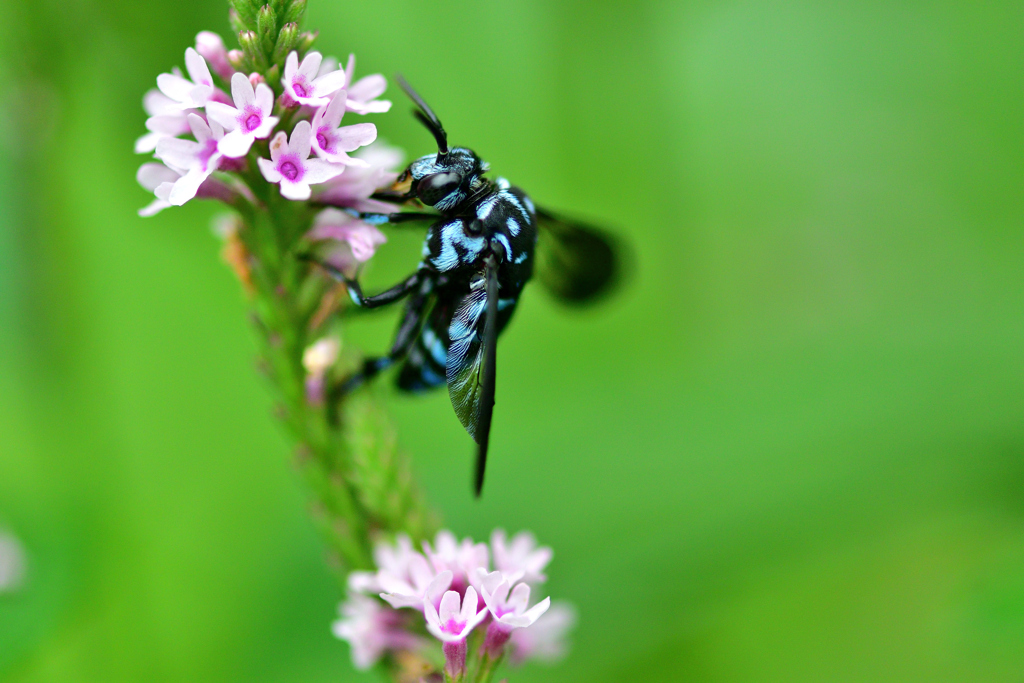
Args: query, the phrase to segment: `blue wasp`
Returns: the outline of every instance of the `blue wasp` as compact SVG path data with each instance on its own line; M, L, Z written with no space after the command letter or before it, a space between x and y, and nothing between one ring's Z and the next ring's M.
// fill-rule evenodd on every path
M343 395L399 361L398 388L415 393L446 384L457 417L478 446L474 488L478 497L482 488L495 395L496 341L511 319L524 286L532 278L537 260L539 277L558 298L569 303L583 303L608 290L617 272L616 250L610 238L599 230L561 219L535 206L527 194L501 177L491 181L484 177L490 166L467 147L449 147L446 133L436 114L399 75L398 82L416 105L414 114L436 139L437 152L414 160L389 189L374 194L374 198L435 210L391 213L351 212L363 220L377 225L430 221L419 266L411 276L380 294L365 296L358 281L326 263L316 262L345 285L355 305L373 309L408 297L391 349L386 356L365 359L360 370L336 386L335 396Z

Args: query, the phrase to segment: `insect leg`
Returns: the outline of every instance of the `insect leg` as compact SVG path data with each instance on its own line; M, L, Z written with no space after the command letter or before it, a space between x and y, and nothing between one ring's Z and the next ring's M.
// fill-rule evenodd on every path
M374 225L393 225L412 222L435 221L440 217L436 214L421 212L398 212L390 213L362 212L349 209L345 211L355 217L367 223Z
M401 282L379 294L367 297L363 293L360 285L357 280L350 278L341 270L328 263L319 260L307 254L299 254L300 259L315 263L325 270L334 278L342 282L346 285L349 295L355 305L366 308L374 308L389 304L402 298L407 295L420 284L423 276L422 271L418 271Z
M401 357L405 356L417 337L429 298L433 291L434 281L423 276L419 291L408 302L390 351L386 356L368 358L364 360L362 369L341 382L332 393L332 398L339 398L357 388L390 366Z

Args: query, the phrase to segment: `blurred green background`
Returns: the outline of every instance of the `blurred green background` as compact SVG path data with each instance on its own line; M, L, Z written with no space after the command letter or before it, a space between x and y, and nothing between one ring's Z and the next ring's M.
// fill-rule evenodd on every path
M532 287L500 348L498 406L487 490L479 503L469 496L470 444L443 392L422 400L393 396L393 413L423 484L453 530L483 539L494 526L531 529L556 551L549 592L577 604L581 617L571 657L553 670L533 665L513 673L511 681L1023 681L1024 665L1024 15L1019 2L530 1L509 3L311 0L306 26L321 30L320 50L359 57L359 73L402 71L429 98L456 142L470 145L539 202L611 225L632 242L637 268L629 287L601 308L569 313ZM269 391L256 376L245 302L208 226L217 208L197 202L143 221L134 212L150 199L134 182L133 140L144 131L140 98L204 28L228 34L225 3L215 0L4 0L0 12L0 524L17 534L27 549L30 573L21 592L0 597L0 679L7 681L356 681L346 646L328 633L341 593L327 569L284 438L271 418ZM373 118L384 137L418 156L433 144L394 90L395 110ZM409 271L419 252L416 235L395 235L368 276L377 286ZM352 337L368 350L384 349L395 321L392 312L361 322Z

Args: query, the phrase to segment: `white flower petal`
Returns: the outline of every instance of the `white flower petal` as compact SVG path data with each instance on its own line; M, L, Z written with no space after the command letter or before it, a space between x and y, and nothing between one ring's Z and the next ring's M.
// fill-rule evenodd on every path
M240 72L236 72L231 79L231 85L232 97L236 108L240 110L244 110L245 106L256 102L255 94L252 86L247 77Z
M311 195L311 189L309 184L305 182L299 182L293 183L286 180L281 180L281 195L288 199L296 201L303 201L309 199Z
M193 83L212 87L213 83L211 73L205 60L194 48L190 47L185 50L185 58L186 68Z
M342 150L346 152L352 152L359 148L367 145L373 142L377 136L377 130L375 125L371 123L361 123L343 127L337 129L338 143Z
M272 161L261 158L257 160L259 168L264 178L271 183L278 183L282 181L283 177L277 170L274 163Z
M460 607L461 599L457 591L447 591L442 597L438 612L441 623L446 623L450 620L460 616Z
M274 95L272 90L268 84L260 82L256 87L253 97L253 101L263 114L265 116L269 115L273 108Z
M303 176L303 181L311 185L325 182L343 173L346 167L342 164L331 163L320 159L309 159L304 162L305 172Z
M308 159L311 149L311 124L307 121L303 120L298 122L292 131L288 146L290 152L296 154L302 159Z
M201 148L200 144L194 141L178 138L164 137L157 143L156 156L163 161L172 166L189 169L195 164L197 155Z
M253 143L253 137L245 134L238 130L234 130L223 137L218 143L218 151L225 156L231 158L238 158L246 156Z
M298 68L298 72L306 77L307 82L315 79L320 67L322 60L322 54L317 51L310 51L304 58Z
M186 102L190 99L190 93L194 86L192 83L180 76L173 74L163 73L157 76L157 84L160 91L169 98L180 104Z
M179 206L194 198L200 185L210 175L209 171L202 171L197 168L194 168L176 182L171 191L168 200L172 205Z
M298 55L296 51L292 51L287 55L283 76L286 81L292 81L298 69Z
M368 102L375 99L385 92L387 86L387 82L384 76L380 74L373 74L364 77L347 88L349 99L361 102Z
M329 95L342 89L345 85L345 75L343 71L337 71L331 72L313 80L312 84L314 92L319 96Z
M208 117L222 126L228 131L232 131L237 129L239 125L238 118L240 113L237 108L218 102L208 102L205 109Z

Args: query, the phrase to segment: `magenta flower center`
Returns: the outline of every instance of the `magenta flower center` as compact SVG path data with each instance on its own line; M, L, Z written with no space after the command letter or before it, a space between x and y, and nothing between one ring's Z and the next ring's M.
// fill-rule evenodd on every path
M325 128L320 128L317 133L316 136L317 143L320 149L328 152L332 151L330 148L331 140L325 133Z
M301 176L301 168L295 163L291 161L284 161L279 165L278 170L281 174L283 176L290 181L294 182Z
M308 86L298 79L292 83L292 87L297 97L305 98L309 96L309 90Z
M199 152L198 157L203 171L209 170L208 166L210 158L217 152L217 140L210 139L205 144L202 150Z
M453 635L461 633L467 622L459 622L453 617L448 620L442 627L442 631Z
M246 107L244 112L239 119L244 132L249 133L260 127L263 116L262 111L251 105Z

